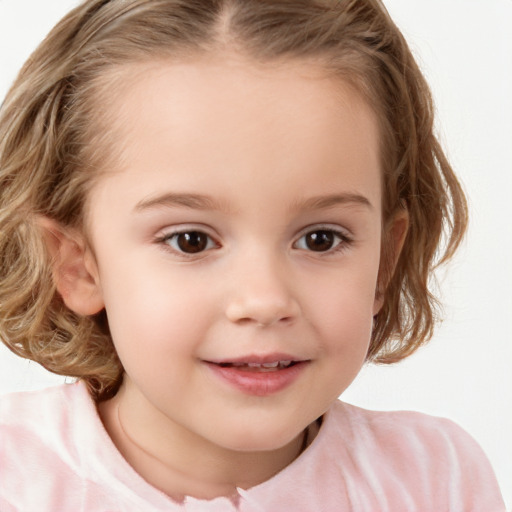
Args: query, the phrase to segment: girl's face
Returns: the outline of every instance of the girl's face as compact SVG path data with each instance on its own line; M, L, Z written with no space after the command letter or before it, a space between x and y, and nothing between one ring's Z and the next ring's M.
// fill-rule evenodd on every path
M165 429L188 439L232 450L273 450L292 442L306 426L322 415L355 377L365 360L372 328L372 319L381 305L375 300L381 240L381 175L377 121L371 109L350 86L326 76L311 63L299 62L261 66L243 60L216 59L177 64L160 63L137 70L136 79L107 106L116 119L113 129L123 150L120 168L105 174L94 187L89 198L88 223L95 260L94 276L108 315L112 337L127 374L121 392L124 421L152 430Z

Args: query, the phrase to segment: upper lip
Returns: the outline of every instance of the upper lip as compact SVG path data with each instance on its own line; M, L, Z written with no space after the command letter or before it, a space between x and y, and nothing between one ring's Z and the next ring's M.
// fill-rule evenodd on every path
M243 363L262 364L286 361L299 362L308 361L308 359L285 353L270 353L268 354L252 354L239 357L214 359L205 360L207 362L215 364L238 363Z

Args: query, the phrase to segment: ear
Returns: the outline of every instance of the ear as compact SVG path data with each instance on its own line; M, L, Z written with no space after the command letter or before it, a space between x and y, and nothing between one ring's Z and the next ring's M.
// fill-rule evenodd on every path
M85 242L84 237L69 228L65 228L55 221L46 217L42 217L37 220L42 231L47 249L51 257L53 278L57 289L67 307L79 315L86 316L93 315L101 311L104 307L97 267L93 254Z
M385 292L394 273L407 235L409 224L409 215L407 210L401 209L392 217L383 230L381 257L381 265L379 270L379 274L373 313L375 316L380 310L384 302Z

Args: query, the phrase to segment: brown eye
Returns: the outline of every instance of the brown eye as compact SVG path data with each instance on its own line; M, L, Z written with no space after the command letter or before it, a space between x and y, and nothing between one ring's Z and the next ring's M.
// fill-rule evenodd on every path
M165 242L175 250L179 252L190 254L194 254L202 252L213 247L214 243L208 235L202 232L196 231L192 231L188 232L176 233L165 238Z
M333 253L347 248L351 245L352 241L351 237L340 230L321 228L319 229L311 230L300 237L294 244L294 248L306 251L321 253Z
M320 230L318 231L312 232L305 235L305 244L307 248L313 251L318 252L322 252L327 251L333 248L335 242L336 236L332 231Z

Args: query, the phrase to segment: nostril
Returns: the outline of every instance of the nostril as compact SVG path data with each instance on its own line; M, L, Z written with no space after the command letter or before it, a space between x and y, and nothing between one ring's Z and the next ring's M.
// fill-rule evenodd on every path
M266 324L265 323L259 324L264 327L264 326L276 324L281 323L291 323L293 319L291 316L285 316L287 317L278 318L274 321L270 322Z
M238 319L236 323L240 325L250 325L252 324L259 328L262 328L278 324L290 324L293 320L293 316L286 316L284 317L275 317L263 319L259 319L247 317Z
M254 319L253 321L252 319L247 317L248 318L241 318L237 320L236 319L236 323L241 324L239 325L244 325L254 323Z

